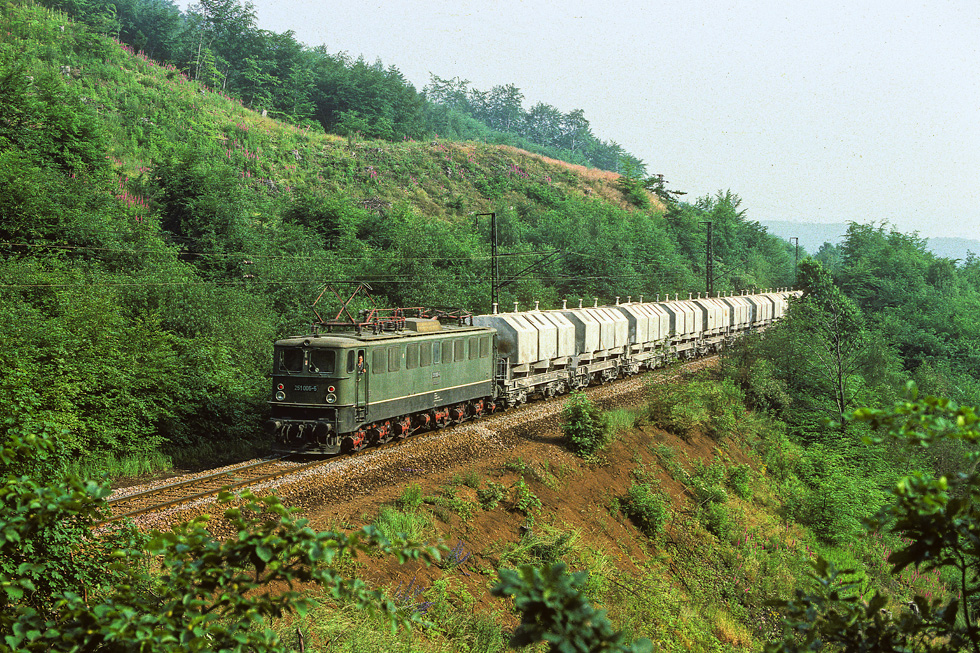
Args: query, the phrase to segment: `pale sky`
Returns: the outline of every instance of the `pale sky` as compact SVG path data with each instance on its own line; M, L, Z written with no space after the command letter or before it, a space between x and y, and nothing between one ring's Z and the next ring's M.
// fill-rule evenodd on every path
M842 2L788 0L756 2L678 0L613 2L490 0L345 0L338 2L299 0L254 0L260 28L280 32L292 29L298 41L397 67L420 91L432 74L445 78L461 77L482 91L511 82L524 92L526 109L541 100L564 112L583 108L597 138L615 141L647 164L648 173L663 173L673 189L687 191L687 200L729 188L741 197L751 219L821 222L884 221L922 236L980 236L980 2L886 0Z

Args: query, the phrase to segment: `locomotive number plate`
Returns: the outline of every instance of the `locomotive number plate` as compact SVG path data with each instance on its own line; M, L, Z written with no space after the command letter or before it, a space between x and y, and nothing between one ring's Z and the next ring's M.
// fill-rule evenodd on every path
M317 385L294 385L294 391L299 392L317 392Z

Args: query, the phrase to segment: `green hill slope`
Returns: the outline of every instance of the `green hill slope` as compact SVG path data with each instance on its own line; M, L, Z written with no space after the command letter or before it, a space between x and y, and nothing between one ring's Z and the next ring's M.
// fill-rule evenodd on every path
M497 214L505 304L556 306L564 299L688 293L703 288L703 220L714 222L717 289L790 285L793 263L786 247L744 216L731 192L666 209L634 181L501 146L443 141L393 143L340 137L274 121L58 13L29 3L7 2L0 10L0 82L6 102L0 118L0 265L6 282L0 294L6 339L1 352L6 392L27 407L24 419L43 419L64 430L75 451L145 458L160 451L204 454L255 435L263 408L271 339L306 327L313 299L325 289L359 281L370 282L376 302L391 305L463 306L476 311L489 311L489 211Z

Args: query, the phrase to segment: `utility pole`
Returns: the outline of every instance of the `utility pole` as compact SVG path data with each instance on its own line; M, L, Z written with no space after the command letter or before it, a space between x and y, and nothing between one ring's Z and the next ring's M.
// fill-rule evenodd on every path
M796 286L798 279L798 270L799 248L798 237L790 237L788 240L795 243L794 273L794 287Z
M496 216L494 211L489 213L481 213L475 214L477 218L481 216L490 216L491 220L491 268L490 272L491 290L491 309L492 313L497 313L499 305L499 273L498 242Z
M699 223L707 225L706 252L706 288L707 296L711 296L713 292L713 263L712 240L712 221L705 221Z

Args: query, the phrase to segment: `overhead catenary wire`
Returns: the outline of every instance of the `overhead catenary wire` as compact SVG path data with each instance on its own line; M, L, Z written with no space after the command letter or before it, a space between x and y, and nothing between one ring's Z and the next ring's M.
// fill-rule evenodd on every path
M274 261L318 261L328 257L331 261L352 262L370 260L379 255L384 255L390 260L396 259L382 250L377 250L364 256L337 256L329 250L323 250L319 256L283 256L237 252L221 254L176 250L164 248L158 249L122 249L95 247L83 245L64 245L2 241L0 246L13 247L64 250L82 250L123 254L163 254L172 253L178 256L221 259L269 260ZM423 261L427 260L446 261L490 261L490 255L449 257L443 256L427 256L407 255L398 257L397 260L408 261ZM514 257L543 255L551 251L512 252L501 255Z
M0 284L0 288L92 288L96 287L187 286L241 286L245 283L256 285L300 285L309 284L313 285L352 283L352 278L328 280L263 279L256 278L217 281L213 280L183 281L148 281L144 280L121 282L40 283L30 283ZM636 280L642 278L639 273L629 275L594 275L584 276L580 275L524 277L523 280L552 281L603 280L611 281L618 280ZM358 280L378 284L415 284L432 282L430 278L403 276L385 277L358 277Z

